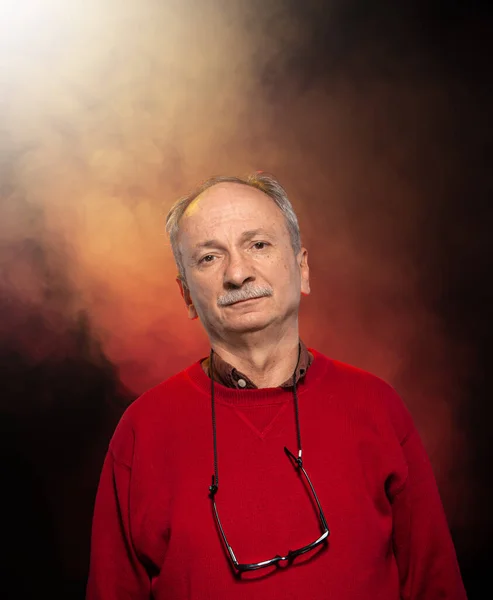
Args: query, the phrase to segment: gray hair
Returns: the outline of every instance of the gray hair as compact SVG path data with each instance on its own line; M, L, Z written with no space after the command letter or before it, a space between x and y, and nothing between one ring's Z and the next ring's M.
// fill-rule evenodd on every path
M179 221L192 202L201 194L212 186L222 183L235 183L250 186L263 192L271 198L283 213L294 253L298 255L301 249L301 239L298 220L286 192L279 182L273 175L263 172L257 172L244 178L233 176L218 176L208 179L187 195L177 200L170 209L166 218L166 231L169 236L172 250L179 273L179 277L184 283L186 282L184 265L178 243Z

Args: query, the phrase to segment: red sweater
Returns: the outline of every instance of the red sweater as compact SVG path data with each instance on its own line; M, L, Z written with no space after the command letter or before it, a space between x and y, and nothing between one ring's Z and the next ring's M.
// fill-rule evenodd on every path
M193 599L307 599L364 600L433 599L462 600L466 598L454 550L429 460L408 412L392 388L374 376L330 359L313 350L314 361L298 388L304 464L319 497L331 532L328 545L314 557L298 557L292 566L248 574L242 578L234 577L214 522L208 491L213 470L210 382L199 362L142 395L125 412L112 438L102 472L94 514L88 600ZM296 455L297 445L292 391L280 388L237 390L215 384L219 480L216 502L224 529L239 562L257 562L305 545L320 536L319 521L303 484L283 450L285 445Z

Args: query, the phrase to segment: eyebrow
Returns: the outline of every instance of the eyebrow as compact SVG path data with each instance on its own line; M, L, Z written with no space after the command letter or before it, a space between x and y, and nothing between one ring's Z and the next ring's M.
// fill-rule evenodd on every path
M199 243L195 245L194 249L196 250L204 248L207 248L220 246L220 242L214 239L210 239Z
M241 239L245 241L253 238L259 235L264 236L271 238L272 237L266 230L262 228L257 228L259 229L250 230L243 232L241 236Z
M241 241L246 241L251 239L259 235L271 238L272 237L268 232L261 228L258 229L248 230L242 233L240 237ZM200 250L206 248L211 248L222 247L222 243L215 239L209 239L195 245L194 250L194 255Z
M193 248L191 256L191 261L195 264L197 257L203 249L208 248L217 248L222 246L219 241L215 239L209 239L202 242L196 244Z

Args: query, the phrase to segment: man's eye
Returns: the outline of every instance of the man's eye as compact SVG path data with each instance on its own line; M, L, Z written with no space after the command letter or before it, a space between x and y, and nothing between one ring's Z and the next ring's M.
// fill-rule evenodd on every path
M215 257L213 256L215 255L207 255L202 258L201 258L199 262L201 263L206 262L210 263L211 262L212 262Z
M260 250L265 248L268 244L265 242L261 241L254 243L253 247Z

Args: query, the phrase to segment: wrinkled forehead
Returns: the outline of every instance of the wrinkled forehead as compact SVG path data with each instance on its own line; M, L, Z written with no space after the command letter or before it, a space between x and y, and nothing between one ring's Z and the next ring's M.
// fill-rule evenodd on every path
M205 238L214 238L224 236L240 236L243 232L258 229L269 231L274 235L281 236L288 233L285 223L284 216L274 200L262 191L243 184L233 183L221 183L211 187L194 199L184 212L179 224L179 237L180 245L193 245Z

